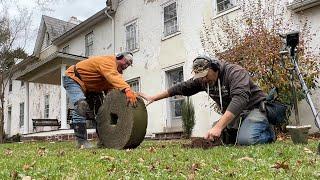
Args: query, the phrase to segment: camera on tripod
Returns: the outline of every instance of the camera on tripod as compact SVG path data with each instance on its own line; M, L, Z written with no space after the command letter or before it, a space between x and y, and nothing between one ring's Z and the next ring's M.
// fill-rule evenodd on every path
M290 56L292 56L292 58L295 54L295 50L299 42L299 32L295 31L296 32L291 32L285 35L281 35L282 38L285 38L286 42L286 46L289 47L290 47Z
M288 33L286 36L286 45L292 48L294 48L298 45L299 41L299 32L290 32L292 33Z

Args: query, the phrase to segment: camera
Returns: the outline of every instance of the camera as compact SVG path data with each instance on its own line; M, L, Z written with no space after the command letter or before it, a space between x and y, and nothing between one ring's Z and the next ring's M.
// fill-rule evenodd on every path
M290 32L292 33L288 33L286 36L286 45L292 48L294 48L298 45L299 41L299 32Z

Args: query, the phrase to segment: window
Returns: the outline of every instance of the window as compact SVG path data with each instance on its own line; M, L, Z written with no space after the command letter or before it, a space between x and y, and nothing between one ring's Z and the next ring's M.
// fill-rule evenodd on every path
M21 81L21 87L25 86L24 85L24 81Z
M13 91L12 90L12 85L13 87L12 83L12 80L9 80L9 92Z
M51 42L50 41L50 36L48 32L46 34L46 47L48 47L49 46Z
M163 11L164 17L164 36L167 36L173 34L178 31L177 14L177 3L175 2L172 3L164 7Z
M137 49L138 48L137 45L137 23L135 22L133 23L132 23L126 26L126 50L128 51L132 51Z
M133 91L135 92L139 92L140 91L140 87L139 78L136 78L128 81L127 82L130 86Z
M20 123L19 122L21 128L24 124L24 103L20 103L20 113L19 117Z
M216 0L217 9L217 13L219 13L229 9L233 7L234 7L235 3L234 1L236 0Z
M184 97L179 95L174 96L169 98L170 104L171 119L176 119L181 117L181 110L182 104L184 100ZM181 68L180 68L167 72L168 82L168 87L171 87L183 81L183 69Z
M63 53L69 53L70 49L69 45L68 44L67 46L65 46L62 50Z
M12 113L12 107L10 106L8 106L8 112L7 127L7 134L10 134L11 128Z
M93 32L88 33L85 37L85 56L89 56L93 55L93 37L94 39L93 34Z
M45 103L44 110L44 118L49 118L49 95L45 95L45 101L44 105Z

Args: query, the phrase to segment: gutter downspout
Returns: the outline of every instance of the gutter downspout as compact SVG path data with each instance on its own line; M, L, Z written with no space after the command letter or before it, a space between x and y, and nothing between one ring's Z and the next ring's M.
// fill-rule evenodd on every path
M107 8L104 12L108 18L110 18L112 22L112 29L113 43L112 42L113 50L113 54L115 54L115 24L114 19L108 12L108 11L110 8L111 7L107 7Z

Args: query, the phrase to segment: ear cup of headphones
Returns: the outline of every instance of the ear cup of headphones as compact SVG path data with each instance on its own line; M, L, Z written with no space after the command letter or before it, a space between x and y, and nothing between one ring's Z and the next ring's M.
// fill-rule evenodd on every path
M132 56L134 55L130 52L124 52L120 53L116 55L116 59L119 60L123 58L125 56L129 54L133 55Z
M123 58L125 56L121 53L120 53L116 55L116 59L119 60Z

